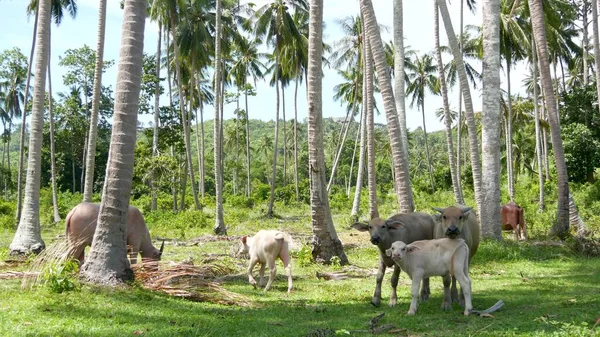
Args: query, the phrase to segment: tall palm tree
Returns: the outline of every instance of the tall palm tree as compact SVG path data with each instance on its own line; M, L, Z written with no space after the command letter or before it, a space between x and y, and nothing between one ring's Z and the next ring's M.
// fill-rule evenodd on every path
M598 8L597 1L592 0L592 5L591 3L592 11L592 16L593 38L594 56L596 79L596 85L598 96L598 102L600 103L600 41L598 25ZM600 104L599 108L600 110Z
M532 69L533 87L534 117L535 121L536 143L536 152L538 167L539 200L538 203L539 211L543 211L545 208L545 197L544 186L545 178L543 170L543 160L542 139L538 98L539 97L538 74L537 49L534 41L532 44L532 60L531 65Z
M26 118L29 94L31 67L33 64L33 57L35 49L37 32L39 21L39 0L31 0L26 9L27 13L35 15L33 35L27 77L25 93L25 99L23 103L23 115L21 123L20 138L18 174L17 181L17 196L16 219L20 219L22 211L22 176L24 169L24 161L26 122ZM56 25L60 25L64 16L64 12L67 11L72 18L76 17L78 8L76 0L51 0L50 6L51 18L54 18Z
M483 177L482 204L479 210L482 228L481 237L502 240L502 233L500 223L500 185L499 181L500 171L500 155L499 151L500 133L500 26L500 0L483 0L483 96L482 129Z
M117 86L115 92L115 102L114 115L106 176L98 219L90 254L82 267L81 273L86 280L95 283L114 285L133 279L133 273L128 262L125 232L133 174L137 119L141 86L144 34L147 0L125 0L120 53L117 75Z
M463 58L459 48L458 39L456 38L448 10L446 0L437 0L441 17L442 17L452 53L457 67L459 77L460 87L463 95L465 107L465 115L469 136L469 145L473 177L475 197L478 208L480 211L482 198L481 189L482 182L481 175L481 167L479 147L475 122L472 100Z
M256 22L255 33L258 38L265 38L266 43L275 47L273 52L275 61L274 68L274 83L276 87L276 114L275 119L274 142L275 150L273 154L271 189L267 216L271 217L273 214L274 194L276 179L277 156L279 124L279 107L280 103L279 90L279 80L280 58L283 46L287 44L293 44L293 40L298 40L300 36L290 11L297 12L306 12L308 7L306 0L274 0L264 5L255 12L254 17Z
M251 40L245 37L243 37L236 42L234 55L236 60L232 66L230 71L233 73L237 87L243 90L245 102L246 154L247 183L246 186L246 195L250 197L251 189L251 178L250 174L251 168L250 142L249 121L248 93L251 89L246 77L251 76L256 86L256 79L264 78L264 65L261 60L265 55L257 51L261 40L253 39Z
M408 135L406 125L405 92L405 53L403 27L403 0L394 0L393 7L393 35L394 55L394 83L396 106L398 113L403 150L403 154L408 164Z
M396 192L398 201L400 207L400 211L405 213L414 211L414 205L408 167L408 161L403 154L403 149L399 123L391 83L389 68L386 62L383 45L377 24L371 0L361 0L361 12L363 13L366 31L371 48L375 65L377 71L379 87L382 94L388 127L388 132L392 149L394 168Z
M434 24L435 46L435 52L438 72L439 88L442 95L443 102L444 120L446 139L446 144L447 148L452 184L455 197L455 201L459 204L464 204L461 188L458 182L461 176L457 176L453 141L452 138L452 119L448 99L448 91L445 76L445 72L441 52L439 34L439 14L437 2L434 1ZM424 120L423 123L425 125Z
M98 112L100 101L103 67L104 44L106 20L106 0L100 0L99 3L98 35L97 40L96 61L94 75L94 79L92 99L92 109L90 119L88 138L88 147L86 152L85 165L86 170L85 177L85 182L83 200L85 202L91 202L92 198L94 181L94 174L97 138L97 126Z
M543 7L541 0L528 0L533 31L533 35L538 51L541 83L547 104L546 107L548 111L548 120L551 130L551 138L556 167L557 177L558 196L557 207L557 218L556 222L552 228L551 234L555 235L562 239L566 238L569 233L569 185L563 145L562 143L560 127L555 101L550 70L549 58Z
M308 86L308 141L309 147L310 193L312 216L313 244L312 256L315 261L330 261L333 256L338 257L341 264L344 265L348 263L342 244L336 233L329 206L328 195L325 188L326 184L323 143L322 102L322 32L323 10L323 0L310 0L310 22L308 50L308 74L307 78Z
M216 198L215 223L213 230L216 234L227 235L227 230L224 223L223 212L223 192L222 177L223 175L221 163L221 148L222 130L221 126L222 122L221 117L221 102L223 98L221 90L222 71L221 50L222 25L221 18L222 9L221 6L221 0L216 0L216 4L215 45L214 70L215 68L214 83L215 102L214 133L214 161Z
M51 0L40 0L38 9L38 27L36 39L36 48L35 79L32 116L30 132L27 175L26 179L23 208L15 236L9 247L11 254L17 254L39 253L45 248L45 244L41 237L39 217L40 195L41 156L44 115L45 87L49 50L49 30L51 23Z
M53 100L51 74L51 42L48 48L48 67L47 71L48 87L48 109L50 145L51 171L51 182L52 196L53 212L54 222L57 223L61 221L58 204L56 177L55 145L54 140L54 127L53 104ZM51 32L48 34L51 35Z
M407 68L412 72L408 75L409 81L406 89L406 93L411 96L410 108L416 104L421 108L424 137L425 149L431 186L433 191L435 191L435 184L431 159L429 151L424 104L426 92L436 95L440 93L440 85L439 80L435 75L436 67L433 63L433 57L429 54L424 54L421 56L416 58L413 62L409 63Z
M153 131L152 152L152 156L155 160L159 155L158 146L160 107L160 77L162 42L162 22L158 21L158 36L155 69L156 67L156 75L155 90L154 94L155 98L153 116ZM153 211L157 209L157 189L155 183L155 172L154 168L151 177L151 210Z

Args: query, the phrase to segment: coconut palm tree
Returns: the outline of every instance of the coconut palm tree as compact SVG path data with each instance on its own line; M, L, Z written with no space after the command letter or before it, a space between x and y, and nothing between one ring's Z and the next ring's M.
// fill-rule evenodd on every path
M544 13L541 0L528 0L533 31L533 35L538 51L540 70L540 75L541 85L547 102L548 118L551 130L551 138L556 167L558 193L557 210L557 220L551 230L551 234L557 236L562 239L566 238L569 233L569 187L568 178L563 146L561 136L560 126L556 107L549 62L548 43L546 37L546 30L544 17Z
M408 156L408 137L406 125L406 120L405 97L406 92L405 87L405 52L403 30L403 0L394 0L393 7L393 34L394 56L394 83L396 106L398 113L403 151L403 155L406 159L406 162L409 163Z
M106 176L98 219L90 254L81 269L82 276L89 282L112 285L117 285L134 278L127 257L126 238L125 234L133 172L137 119L141 86L144 32L147 0L125 0L124 9L124 18L122 28L122 36L115 94L115 104L111 138Z
M160 107L160 77L162 42L162 22L158 21L158 36L155 68L156 68L155 97L153 116L153 131L152 152L152 156L155 160L159 155L158 146ZM151 210L153 211L157 209L157 189L155 183L155 172L154 168L151 177Z
M499 151L500 133L500 32L500 0L483 0L483 65L483 101L482 122L483 186L480 213L482 231L481 234L483 238L502 239L502 233L500 223L500 185L499 181L500 171L500 155Z
M598 8L597 1L591 0L592 16L593 43L594 51L594 56L596 79L596 84L598 96L598 101L600 104L600 41L598 25Z
M268 2L256 11L253 17L256 23L255 30L255 35L259 38L264 38L266 43L273 46L274 61L274 83L276 87L276 109L274 137L274 147L272 169L271 190L268 209L267 216L271 217L273 213L274 194L276 178L277 155L279 127L279 107L280 103L279 88L279 66L282 49L284 45L293 44L293 40L298 40L301 36L290 12L307 12L308 5L306 0L272 0L274 1Z
M341 264L346 265L348 261L341 242L337 236L330 211L327 191L325 190L326 183L324 159L322 123L322 50L323 46L322 39L323 0L310 0L310 22L308 50L308 74L307 78L308 86L308 130L310 185L310 195L312 214L313 244L312 256L315 261L329 261L334 257L338 257Z
M28 161L23 208L15 236L9 248L11 254L18 254L39 253L45 248L45 244L41 237L39 217L42 137L44 118L45 87L49 50L49 30L51 23L51 0L40 0L38 10L38 29L36 39L36 50L35 79L32 116L30 131Z
M402 142L399 123L391 83L389 68L385 57L383 45L377 24L371 0L361 0L361 13L363 14L367 36L370 44L377 73L379 87L381 91L384 105L393 157L395 178L396 193L401 212L412 212L414 208L410 178L408 174L408 165L407 158L404 158Z
M475 197L478 208L480 211L482 198L481 191L481 167L479 147L475 122L472 100L463 58L459 46L452 24L448 10L446 0L437 0L441 17L442 17L452 53L457 67L459 77L459 81L464 100L465 108L465 117L467 124L469 136L469 145L473 177Z
M457 176L453 141L452 138L452 118L448 100L448 91L445 76L445 71L441 53L439 34L439 13L437 4L434 0L434 24L435 46L435 52L437 65L439 86L443 101L444 120L446 139L446 144L447 148L452 184L455 197L455 201L459 204L464 204L462 193L462 191L458 182L461 176ZM425 121L423 121L423 125L425 125Z
M86 152L85 165L86 169L83 202L91 202L92 198L94 181L94 174L97 138L97 127L98 111L100 103L100 99L102 79L103 67L104 44L106 20L106 0L100 0L99 3L98 35L97 40L96 61L94 75L94 79L92 99L92 109L90 117L88 140L88 147Z
M215 219L215 224L212 230L217 234L222 235L226 235L227 231L224 221L223 214L223 192L222 177L223 175L221 162L222 130L221 126L222 122L221 117L221 102L223 98L221 90L222 73L221 48L222 28L221 15L222 11L221 4L221 0L216 0L215 48L214 67L215 71L214 80L215 106L214 129L214 159L216 202Z
M416 105L421 108L424 136L425 149L431 186L433 191L435 191L435 185L432 164L429 150L427 132L425 118L425 109L424 104L426 92L436 95L440 93L440 84L438 79L435 75L436 67L433 63L433 57L429 54L424 54L419 57L417 55L411 63L407 64L407 68L411 71L408 75L409 80L406 92L411 98L410 108Z

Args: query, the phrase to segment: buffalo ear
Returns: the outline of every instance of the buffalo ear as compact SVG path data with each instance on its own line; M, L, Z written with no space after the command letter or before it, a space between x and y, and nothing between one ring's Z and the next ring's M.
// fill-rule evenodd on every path
M432 209L440 213L443 213L444 211L444 209L439 208L435 207Z
M396 229L397 229L404 224L399 220L395 219L389 219L385 221L385 224L390 227Z
M351 225L351 228L353 228L361 232L369 231L368 230L368 225L364 223L360 222L356 222Z
M241 242L245 244L247 243L247 236L243 236L241 239Z
M466 214L474 208L471 207L467 207L462 209L462 214L464 215Z
M385 250L387 256L390 257L392 256L393 249L392 248L388 248L387 250L386 248L386 252Z
M407 248L407 252L409 253L420 250L420 248L416 246L408 246Z

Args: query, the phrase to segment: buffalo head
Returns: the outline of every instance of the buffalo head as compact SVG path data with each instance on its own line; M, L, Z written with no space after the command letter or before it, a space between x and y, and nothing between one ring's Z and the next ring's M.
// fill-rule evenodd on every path
M443 209L439 208L433 208L441 214L437 217L442 226L442 230L444 231L444 235L452 239L458 237L461 233L463 229L464 223L467 218L469 214L468 214L472 209L472 207L461 207L451 206Z

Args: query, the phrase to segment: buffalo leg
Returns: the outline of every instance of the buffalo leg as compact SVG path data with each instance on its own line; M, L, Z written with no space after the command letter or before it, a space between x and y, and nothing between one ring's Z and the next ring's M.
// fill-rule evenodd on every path
M268 264L269 270L270 272L268 281L264 290L266 292L270 289L274 279L275 279L276 275L276 266L275 261L273 258L272 260L268 260ZM261 269L264 270L264 269L265 268Z
M390 307L394 307L397 303L397 287L401 270L399 266L395 265L394 264L394 269L393 274L391 278L391 283L392 289L390 297L389 304Z
M472 301L471 282L468 276L463 273L457 273L455 277L458 281L460 285L461 291L461 300L464 304L464 315L469 315L471 310L473 309L472 305Z
M255 266L258 262L258 259L251 258L248 269L248 275L249 283L254 286L255 289L257 286L256 280L255 279L252 274L253 270Z
M424 278L422 282L421 293L421 301L425 301L429 298L430 294L430 287L429 278Z
M260 277L259 286L261 287L265 286L265 284L264 277L266 264L264 263L260 263L261 265L259 273Z
M385 274L386 266L381 257L380 256L380 262L376 278L376 286L373 297L371 303L373 306L378 307L380 306L381 298L381 288L383 279Z
M456 279L453 275L452 277L451 288L451 294L452 302L458 302L459 300L458 292L456 284Z
M451 277L448 275L444 276L442 276L444 289L444 295L442 304L441 309L444 310L450 310L452 307L452 302L450 294Z
M407 314L409 315L413 315L416 313L418 306L419 288L421 284L422 276L422 274L416 274L418 275L413 275L411 291L411 297L412 297L410 306L409 310Z
M290 258L288 250L283 249L279 256L283 263L288 279L288 294L291 292L292 288L292 276L291 271Z

